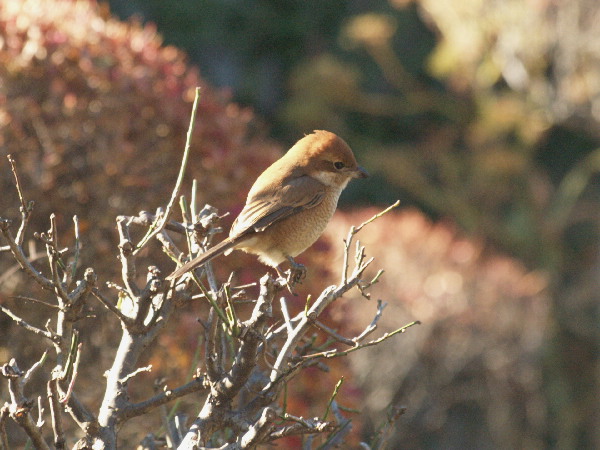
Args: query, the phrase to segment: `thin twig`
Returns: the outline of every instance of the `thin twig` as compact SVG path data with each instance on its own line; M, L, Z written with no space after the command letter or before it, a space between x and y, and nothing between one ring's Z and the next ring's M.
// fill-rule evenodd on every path
M20 300L28 301L44 305L44 306L55 309L59 309L59 305L52 304L43 300L38 299L31 297L16 295L18 296L12 296L9 298Z
M152 364L147 366L138 368L129 374L119 380L120 383L124 385L124 384L128 383L128 381L137 375L143 372L151 372L152 368Z
M37 428L42 428L45 423L44 419L43 418L44 414L44 410L42 402L42 397L38 395L38 419L36 423Z
M73 261L71 265L71 271L67 273L68 275L67 286L70 286L72 280L74 280L80 256L80 247L81 247L80 243L79 222L78 216L74 214L73 219L74 226L75 244L74 253L73 257Z
M60 403L65 404L69 402L74 386L78 373L78 368L81 356L82 343L78 343L77 350L75 360L73 366L71 378L68 388L64 396L59 399Z
M58 380L52 379L47 382L47 392L50 408L52 426L54 437L54 444L57 450L61 450L65 448L65 439L62 421L61 409L58 397L59 395L57 386Z
M198 105L200 98L200 89L198 86L195 91L195 95L188 130L186 137L186 142L181 164L179 173L170 199L167 205L165 212L162 216L159 221L155 222L149 229L149 231L136 246L134 251L134 255L138 253L152 238L162 230L169 219L180 192L184 177L185 172L189 158L192 136L195 125L195 121Z
M157 407L184 396L191 393L209 389L209 386L203 377L199 377L186 384L177 388L170 390L166 390L144 401L129 405L119 411L118 416L118 421L121 423L133 417L136 417L144 414Z
M338 404L333 400L331 407L337 422L337 429L330 435L325 443L320 446L320 450L326 450L334 448L339 448L344 442L344 438L349 434L352 429L352 425L351 420L347 418L342 415Z
M140 290L135 281L136 275L136 270L134 254L134 246L131 240L129 232L129 224L120 216L117 221L117 228L119 235L119 245L118 243L121 264L122 268L121 272L123 281L127 290L129 297L133 300L140 295Z
M317 358L330 358L344 356L355 351L378 344L400 333L404 333L409 328L415 325L419 325L421 321L414 321L391 332L385 334L379 338L360 345L355 346L349 349L341 351L334 349L322 352L306 355L299 357L304 361L306 361Z
M9 406L5 404L0 410L0 442L2 450L10 450L8 442L8 438L5 426L6 419L9 417Z
M18 174L16 170L16 165L14 160L11 154L7 154L7 158L10 164L15 180L15 184L20 202L21 202L21 206L25 209L26 209L26 202L25 202Z
M31 215L33 207L33 202L26 203L23 193L15 162L10 153L7 157L11 166L19 199L21 204L20 210L21 212L21 223L16 237L16 241L19 246L21 246L23 242L24 238L24 232L27 224Z
M375 220L384 215L390 211L400 205L400 200L398 200L382 211L376 214L355 228L354 234L358 233L360 231L367 225L371 223Z
M97 288L93 288L92 293L107 309L117 316L118 319L124 324L128 326L133 324L133 319L123 314L120 309L109 300L103 296L103 295Z
M377 450L381 450L385 448L385 444L389 439L392 434L392 430L394 430L394 424L400 416L406 412L406 407L398 405L393 405L389 408L387 420L380 426L375 434L372 438L370 448Z
M377 323L382 316L384 308L387 306L387 303L384 303L380 300L378 300L377 312L371 323L365 329L360 335L352 339L356 343L361 342L367 336L377 329Z
M57 334L46 331L43 330L30 324L15 314L7 308L1 305L0 306L0 310L13 319L17 324L25 329L41 336L45 337L54 343L59 343L61 339Z
M46 242L47 251L52 277L54 293L56 293L59 306L61 306L69 304L69 297L64 285L59 275L59 267L64 271L65 267L60 257L58 242L58 233L55 214L53 212L50 216L50 225L49 236L50 242Z
M326 421L330 410L335 400L344 381L344 377L342 376L338 382L337 382L331 397L329 401L322 419L324 421Z
M287 329L288 334L291 334L293 331L293 325L292 327L286 300L284 296L280 297L280 301L281 309L284 320L285 325Z
M353 339L349 339L341 335L331 328L322 323L317 320L311 321L314 326L323 331L330 336L335 340L350 346L355 346L356 344Z
M347 281L347 274L349 267L349 251L354 236L366 226L395 208L400 204L400 200L397 201L382 211L376 214L358 226L352 226L349 231L347 237L344 241L344 256L342 272L342 279L341 284L344 285ZM359 252L357 252L357 258L364 257L363 249ZM380 275L379 273L372 282L372 285L381 274Z
M53 282L44 276L34 268L29 260L24 253L22 248L16 241L10 230L10 222L5 219L0 219L0 231L7 241L14 258L25 271L29 275L43 288L54 292L54 286Z
M21 382L24 387L30 380L33 375L44 363L48 354L48 353L47 349L42 355L38 361L32 365L24 375L22 378Z

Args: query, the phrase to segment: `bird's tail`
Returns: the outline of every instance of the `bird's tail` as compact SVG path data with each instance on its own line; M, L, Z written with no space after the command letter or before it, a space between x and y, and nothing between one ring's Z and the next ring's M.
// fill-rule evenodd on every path
M197 256L177 269L166 278L168 280L172 280L180 277L189 271L210 261L236 245L238 240L227 238L218 244L212 247L205 252Z

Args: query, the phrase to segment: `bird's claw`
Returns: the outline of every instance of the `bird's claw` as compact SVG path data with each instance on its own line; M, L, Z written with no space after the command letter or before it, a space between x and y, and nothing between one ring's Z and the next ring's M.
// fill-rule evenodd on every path
M292 285L300 284L305 277L306 279L307 270L305 266L301 264L295 262L292 258L288 258L291 268L286 272L288 283Z
M306 278L307 270L305 266L301 264L295 262L292 258L287 258L290 264L290 268L284 272L282 272L277 268L278 275L285 280L284 283L288 290L292 295L297 295L293 290L294 286L301 283L304 278Z

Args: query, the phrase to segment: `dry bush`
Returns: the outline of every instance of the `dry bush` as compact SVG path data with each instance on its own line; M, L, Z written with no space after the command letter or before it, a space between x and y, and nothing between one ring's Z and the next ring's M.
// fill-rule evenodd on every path
M22 188L14 161L9 157L21 206L21 221L0 217L0 232L6 245L0 251L11 256L31 281L32 295L15 297L16 305L9 307L0 304L0 310L38 343L48 347L35 363L23 369L22 348L8 347L11 359L0 368L8 394L0 411L0 447L5 450L21 442L18 430L26 434L28 444L42 450L53 448L110 449L139 442L142 448L214 449L231 450L250 448L292 437L303 437L303 447L327 449L342 446L352 428L337 399L344 378L340 378L319 415L308 419L289 409L288 394L296 384L297 376L314 368L327 371L326 360L343 357L352 352L380 344L411 327L417 321L374 338L382 310L372 311L373 319L351 337L343 336L323 323L324 313L339 298L356 287L364 297L379 277L381 270L369 281L366 270L374 260L366 257L365 248L355 241L356 234L391 208L351 229L346 242L340 282L326 288L313 299L307 298L304 310L290 315L286 299L295 287L284 278L262 277L257 295L248 294L244 286L218 281L210 263L169 282L155 265L148 267L143 282L138 265L143 249L156 238L163 252L175 261L207 250L221 219L214 207L206 206L200 211L182 205L184 223L169 220L181 186L178 180L169 203L162 214L148 221L145 216L118 216L120 280L100 285L99 274L93 267L86 268L83 276L77 275L81 252L78 220L74 220L74 247L59 246L56 217L51 214L49 231L35 235L46 248L47 265L38 271L23 243L33 209ZM141 365L142 358L177 312L197 300L209 307L199 319L197 352L186 383L174 387L158 377L153 382L139 375L153 372L153 365ZM111 320L120 324L118 347L100 346L111 368L102 373L103 363L81 337L93 335L99 320L90 301L94 298L111 313ZM144 418L133 436L120 437L121 429L134 418ZM23 320L29 302L47 311L34 320ZM182 251L173 242L171 232L185 234L190 249ZM145 236L137 243L131 238L134 227L147 228ZM201 397L184 408L178 402L191 394ZM177 364L177 355L166 355L166 363ZM162 420L162 429L152 423L157 414ZM251 305L248 312L238 307L240 302ZM364 443L363 448L381 448L383 441L372 447ZM280 303L280 311L273 310L276 297ZM181 172L190 152L186 150ZM170 413L165 405L175 402ZM42 383L31 383L36 375Z

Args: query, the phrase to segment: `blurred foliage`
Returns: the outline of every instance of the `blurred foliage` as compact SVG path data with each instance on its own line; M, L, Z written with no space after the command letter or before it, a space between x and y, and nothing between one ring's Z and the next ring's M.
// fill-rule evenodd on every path
M202 67L204 76L214 84L235 89L236 100L255 106L263 115L272 116L283 95L282 89L290 67L306 53L326 49L335 38L336 31L342 18L341 12L348 6L341 2L323 2L319 0L293 0L283 1L261 0L201 0L179 0L176 5L159 0L130 1L110 0L111 10L122 17L137 16L155 23L164 34L168 43L185 48L192 59Z
M544 272L528 270L514 259L491 253L483 243L467 239L448 223L433 223L420 212L407 210L384 216L369 226L366 235L357 235L385 272L369 303L357 293L349 293L344 304L337 304L331 317L340 323L345 333L362 329L371 315L374 299L391 299L379 325L386 331L393 331L397 317L417 318L423 322L416 332L410 332L400 340L365 353L352 355L353 369L364 395L362 409L373 427L384 421L387 404L398 404L408 407L406 412L399 420L389 448L417 449L434 448L543 448L548 417L540 358L545 341L551 304L547 288L549 279ZM359 212L338 214L325 235L329 242L339 241L346 229L367 219L374 211L366 209ZM332 245L326 265L335 267L343 256L341 245Z
M5 154L12 153L19 165L30 198L44 200L36 210L34 225L44 230L49 212L57 213L60 230L70 233L70 215L79 214L82 228L98 252L113 250L116 237L113 232L115 215L132 214L143 208L152 210L167 200L179 167L195 86L202 86L202 98L192 143L194 156L189 165L189 173L198 180L199 203L219 201L219 207L227 209L241 208L248 187L262 169L279 155L279 148L266 140L251 112L230 103L226 95L209 87L187 63L183 53L173 47L163 46L154 26L135 23L125 24L108 17L106 12L87 2L47 4L33 1L3 1L0 11L0 31L1 122L0 143ZM15 216L16 195L10 172L5 170L1 177L5 214Z

